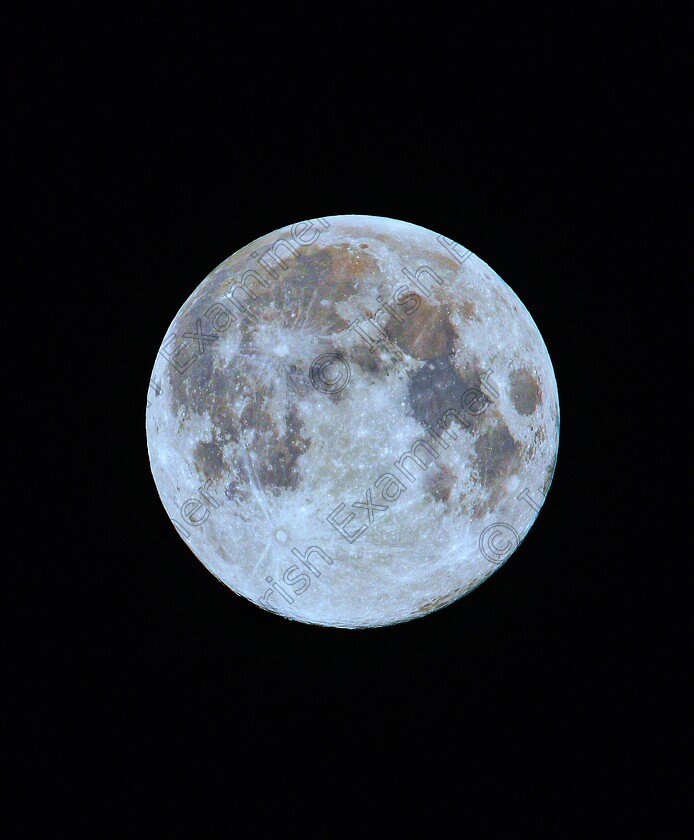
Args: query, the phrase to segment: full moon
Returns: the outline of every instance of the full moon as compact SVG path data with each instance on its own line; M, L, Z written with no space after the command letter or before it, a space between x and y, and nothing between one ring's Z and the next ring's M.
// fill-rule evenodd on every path
M474 589L506 562L528 532L546 497L555 465L559 435L558 395L552 364L539 330L518 297L489 266L459 243L413 224L380 217L348 215L306 220L261 237L228 258L205 278L175 316L157 355L147 393L146 430L151 468L162 503L177 531L203 565L232 590L265 610L305 623L344 628L367 628L407 621L447 606Z

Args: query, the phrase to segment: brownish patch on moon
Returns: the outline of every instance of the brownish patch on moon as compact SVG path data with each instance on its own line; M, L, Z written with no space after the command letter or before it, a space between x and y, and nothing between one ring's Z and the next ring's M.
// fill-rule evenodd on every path
M198 472L204 478L217 482L222 478L227 470L227 466L224 461L222 448L217 441L213 440L209 441L199 441L194 450L195 465Z
M243 486L255 479L269 490L295 489L300 483L297 459L310 448L311 442L303 433L304 424L295 405L289 403L283 417L275 419L270 411L269 402L275 390L273 386L262 385L240 372L236 366L217 367L212 352L208 349L183 375L170 367L169 375L174 413L184 408L183 423L191 410L202 416L208 414L212 427L212 439L198 442L193 451L195 467L200 475L217 483L223 479L227 486L227 497L238 499L243 497ZM241 466L239 446L245 446L244 439L252 441L252 470L248 471ZM299 374L295 367L288 370L288 381L297 385ZM229 444L227 454L234 467L225 459L225 448ZM233 406L239 404L238 412Z
M513 372L510 377L511 390L510 395L515 408L522 415L527 416L534 413L538 406L541 400L541 389L537 380L527 368L523 368Z
M445 354L424 363L409 379L407 401L407 412L421 424L435 425L449 409L454 409L464 415L461 403L462 396L471 389L480 389L481 378L485 372L476 361L466 366L463 372L455 365L450 354ZM476 426L479 418L472 418L470 429ZM493 408L488 405L484 415L489 414Z
M402 323L392 317L388 320L387 331L389 335L402 351L419 360L429 360L444 355L452 353L458 334L453 326L443 305L433 305L425 301L421 301L419 308L410 315L401 316Z
M300 474L297 463L299 457L307 451L311 444L311 440L303 435L304 424L295 405L290 405L284 417L284 428L281 432L274 426L268 434L256 436L253 447L253 458L257 475L261 483L268 488L285 489L296 489L300 483Z
M240 421L243 428L259 432L267 432L274 428L274 423L273 419L267 410L266 401L259 394L249 401L241 412Z
M452 272L457 273L460 269L460 265L444 251L433 251L425 248L422 252L420 252L425 264L430 267L441 272Z
M355 363L366 373L374 376L378 376L385 370L385 364L377 347L369 348L365 342L359 342L350 352L350 361Z
M477 467L479 471L481 484L488 489L492 489L513 473L515 468L520 465L519 458L521 447L518 441L513 437L505 423L500 421L481 434L475 442L474 447L477 457Z
M418 607L415 612L415 615L425 615L433 611L449 605L451 604L464 594L467 588L460 588L446 595L438 597Z
M280 273L280 277L273 286L272 293L277 315L285 325L290 327L303 322L321 332L340 332L348 328L349 324L337 313L336 304L347 300L358 291L358 280L379 272L378 263L372 256L346 244L336 244L303 251L289 263L289 269Z
M474 578L463 587L459 587L452 592L446 595L438 597L420 606L415 613L417 615L423 615L446 606L450 605L464 595L472 590L481 582L479 578Z
M535 431L527 452L527 461L530 462L534 457L538 449L546 438L546 428L544 425L540 425Z
M465 319L470 321L477 320L476 309L474 304L471 300L466 300L463 306L462 312Z
M306 375L305 371L297 364L292 362L287 365L285 372L285 380L288 391L295 397L303 398L311 392L310 379Z
M185 422L187 412L192 411L201 416L205 415L208 411L207 394L213 371L214 361L212 352L208 346L203 354L195 353L198 357L182 374L171 363L167 364L168 377L171 393L172 405L176 414L182 407L184 410L183 421ZM194 348L190 341L176 360L181 365L185 365L194 354ZM170 351L185 345L186 339L179 337L188 330L179 327L176 334L177 340L171 343Z
M372 255L366 254L361 250L357 250L351 245L345 243L332 245L322 249L322 253L327 253L331 258L331 278L337 279L338 285L342 278L347 279L362 278L381 273L378 262Z
M302 252L286 272L282 274L281 281L288 280L291 287L310 285L312 292L315 287L322 285L329 290L331 300L337 302L347 300L356 290L356 280L380 273L377 260L372 256L356 249L352 246L345 243L318 247Z
M438 469L434 472L428 472L425 479L425 487L432 497L438 501L447 501L449 498L458 480L456 475L448 468L444 465L438 464Z
M480 485L489 493L488 497L473 506L472 513L473 518L480 518L494 508L504 492L503 482L520 468L521 444L513 437L505 423L499 418L496 423L479 435L474 445L476 456L472 467L478 472Z
M234 366L230 364L223 369L215 368L209 385L208 394L210 410L209 414L215 436L224 443L239 443L243 429L257 429L261 431L271 429L272 419L266 409L268 399L272 396L273 388L254 384ZM233 407L233 401L245 400L239 416Z

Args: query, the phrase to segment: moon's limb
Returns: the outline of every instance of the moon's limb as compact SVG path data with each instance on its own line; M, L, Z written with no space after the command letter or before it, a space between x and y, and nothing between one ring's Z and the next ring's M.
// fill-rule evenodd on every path
M234 591L266 609L300 621L349 628L376 626L409 620L448 605L477 586L507 560L531 526L549 489L559 441L559 413L556 380L542 337L521 301L490 267L460 245L415 225L380 217L339 216L299 223L262 237L228 258L201 283L175 317L157 356L148 393L147 436L151 467L162 502L180 534L203 564Z

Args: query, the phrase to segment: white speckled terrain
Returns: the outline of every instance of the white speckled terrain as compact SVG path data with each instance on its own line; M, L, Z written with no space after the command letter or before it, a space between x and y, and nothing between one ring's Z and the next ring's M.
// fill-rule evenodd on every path
M162 502L181 535L201 562L231 589L265 608L300 621L343 627L370 627L408 620L449 604L479 584L505 561L530 528L550 484L558 447L559 413L554 371L538 329L517 296L486 264L459 245L418 226L379 217L341 216L299 223L258 239L225 261L195 290L173 321L154 365L146 421L151 467Z

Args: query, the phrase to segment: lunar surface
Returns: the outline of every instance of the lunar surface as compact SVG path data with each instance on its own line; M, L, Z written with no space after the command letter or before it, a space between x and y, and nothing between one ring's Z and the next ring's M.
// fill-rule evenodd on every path
M176 315L157 356L147 394L146 430L151 467L161 500L178 533L206 568L233 591L267 610L301 622L347 628L382 626L419 617L455 602L500 568L524 538L540 510L552 478L559 438L559 410L555 376L542 336L521 301L490 267L460 244L416 225L377 216L336 216L301 222L260 238L227 259L200 284Z

